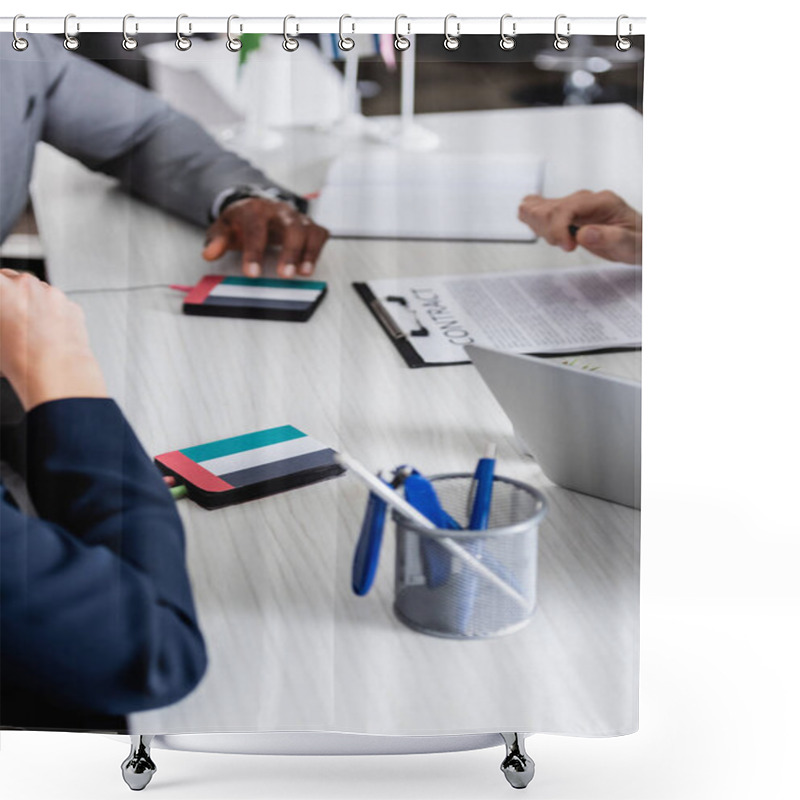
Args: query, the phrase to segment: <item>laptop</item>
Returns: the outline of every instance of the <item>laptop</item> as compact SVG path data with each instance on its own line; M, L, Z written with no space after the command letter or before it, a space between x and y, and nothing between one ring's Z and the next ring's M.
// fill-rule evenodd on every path
M641 383L567 365L558 360L515 354L469 344L465 349L481 376L512 422L516 433L550 479L560 486L635 508L640 508L641 408Z

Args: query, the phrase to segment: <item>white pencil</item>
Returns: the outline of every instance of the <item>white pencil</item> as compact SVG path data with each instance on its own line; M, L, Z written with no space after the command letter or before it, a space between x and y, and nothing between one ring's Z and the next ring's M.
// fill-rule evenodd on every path
M336 453L334 458L343 466L362 480L370 490L418 526L430 530L437 530L436 526L426 517L391 488L381 481L358 462L343 453ZM452 554L470 566L473 570L492 583L528 612L532 603L466 550L450 538L437 536L436 540Z
M337 453L333 456L340 464L360 478L368 486L371 491L420 527L435 530L437 526L390 487L370 472L361 464L345 454Z

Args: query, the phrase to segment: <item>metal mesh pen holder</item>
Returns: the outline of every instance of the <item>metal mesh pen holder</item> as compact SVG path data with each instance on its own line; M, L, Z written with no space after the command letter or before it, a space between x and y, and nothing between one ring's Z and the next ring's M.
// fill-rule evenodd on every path
M546 502L542 494L526 484L495 475L489 523L487 530L425 530L394 511L397 538L394 613L404 624L423 633L457 639L476 639L511 633L523 627L532 617L536 602L538 527L546 512ZM443 508L460 524L466 527L471 503L472 474L449 474L432 477Z

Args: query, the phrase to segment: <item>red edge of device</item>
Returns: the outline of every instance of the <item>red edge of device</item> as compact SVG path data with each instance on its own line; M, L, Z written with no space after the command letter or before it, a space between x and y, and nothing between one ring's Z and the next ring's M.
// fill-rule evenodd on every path
M156 456L155 460L162 465L188 481L198 489L208 492L222 492L232 490L234 487L190 459L178 450Z
M191 289L184 299L184 304L202 304L210 294L216 286L223 282L225 276L219 275L207 275Z

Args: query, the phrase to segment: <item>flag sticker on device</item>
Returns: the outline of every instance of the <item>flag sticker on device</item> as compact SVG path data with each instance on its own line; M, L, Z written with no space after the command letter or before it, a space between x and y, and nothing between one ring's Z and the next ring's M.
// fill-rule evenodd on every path
M291 425L286 425L178 450L157 456L156 463L163 472L185 483L190 497L206 507L212 507L271 494L300 486L338 474L342 471L334 459L334 451Z
M189 291L184 300L183 312L190 315L225 316L292 321L304 321L309 319L322 300L327 290L327 284L319 281L274 279L270 278L250 278L238 276L207 275Z

